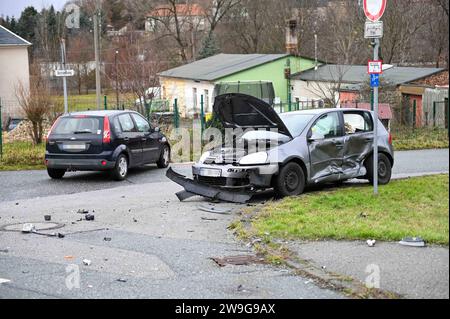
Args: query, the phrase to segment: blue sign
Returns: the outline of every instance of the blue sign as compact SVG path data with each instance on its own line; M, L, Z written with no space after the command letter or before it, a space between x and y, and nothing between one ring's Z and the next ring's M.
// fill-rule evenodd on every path
M370 85L372 88L375 87L379 87L379 74L371 74L370 77L371 75L370 81Z

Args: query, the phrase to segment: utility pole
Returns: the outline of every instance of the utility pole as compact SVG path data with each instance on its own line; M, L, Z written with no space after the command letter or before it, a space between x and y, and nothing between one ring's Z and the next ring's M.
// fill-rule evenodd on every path
M63 80L64 100L64 113L67 114L68 112L68 105L67 86L67 80L66 76L63 76ZM66 52L65 39L62 38L61 41L61 55L62 69L65 70L66 70Z
M119 108L119 87L118 74L117 57L119 53L119 52L117 49L115 52L115 67L116 85L116 105L117 111Z
M99 21L98 19L100 15L99 7L97 4L97 9L95 13L93 18L94 28L94 46L95 52L96 74L96 96L97 110L101 110L101 91L100 70L100 62L99 41Z

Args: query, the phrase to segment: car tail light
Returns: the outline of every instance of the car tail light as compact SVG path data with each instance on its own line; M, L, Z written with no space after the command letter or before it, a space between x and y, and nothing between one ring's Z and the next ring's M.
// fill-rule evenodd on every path
M388 140L389 144L392 145L393 138L391 133L389 133Z
M111 142L111 137L110 122L108 116L104 117L103 134L103 143L107 144Z
M47 142L53 130L58 122L60 118L58 118L53 124L52 126L45 137L45 141Z

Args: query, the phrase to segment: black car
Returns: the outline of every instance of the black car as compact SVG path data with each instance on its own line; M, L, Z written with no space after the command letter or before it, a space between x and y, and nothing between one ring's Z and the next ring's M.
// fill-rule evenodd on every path
M115 180L122 180L126 178L129 168L136 167L155 162L159 168L167 168L170 162L170 146L166 137L160 132L159 128L152 127L145 118L138 113L130 111L88 111L68 114L60 117L53 125L47 137L45 160L49 176L54 179L61 179L67 171L109 171Z

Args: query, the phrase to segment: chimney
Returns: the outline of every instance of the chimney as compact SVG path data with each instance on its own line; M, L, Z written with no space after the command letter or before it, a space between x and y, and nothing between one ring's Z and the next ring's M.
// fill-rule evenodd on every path
M287 20L286 33L286 53L297 56L299 54L298 41L298 24L297 19L293 18Z

